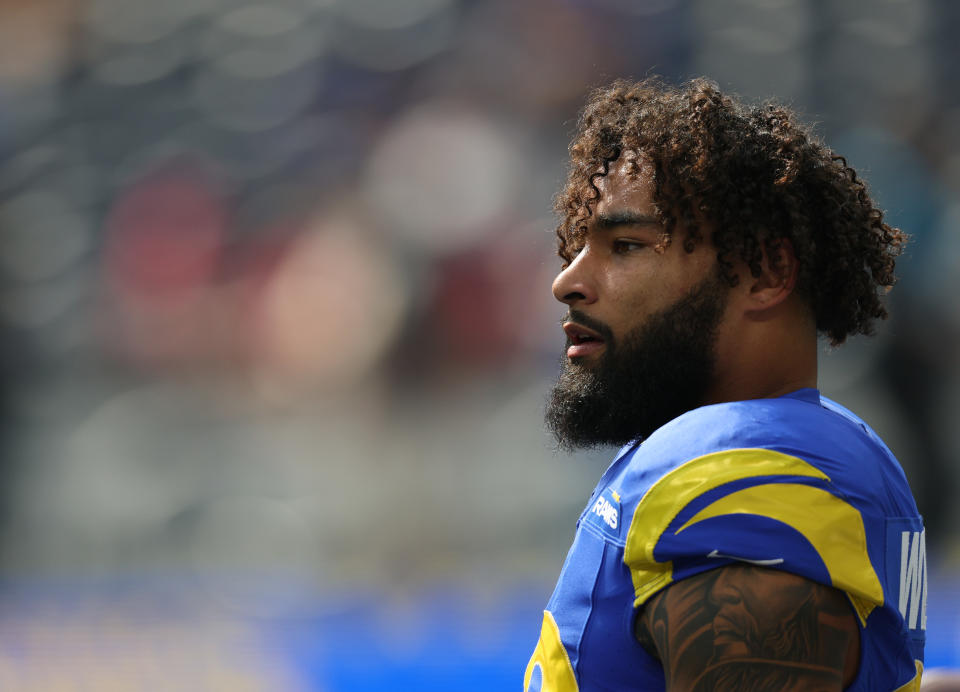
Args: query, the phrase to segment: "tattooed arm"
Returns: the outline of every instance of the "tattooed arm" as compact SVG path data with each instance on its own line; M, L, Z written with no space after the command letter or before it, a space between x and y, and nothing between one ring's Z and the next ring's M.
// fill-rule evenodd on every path
M844 689L855 677L859 660L859 631L853 609L842 592L786 572L747 565L733 565L709 571L677 583L650 599L637 619L636 635L645 648L663 663L668 692L695 692L745 690L824 692Z

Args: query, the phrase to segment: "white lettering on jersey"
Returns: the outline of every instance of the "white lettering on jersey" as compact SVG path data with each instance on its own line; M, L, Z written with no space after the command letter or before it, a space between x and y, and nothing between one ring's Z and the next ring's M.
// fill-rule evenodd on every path
M901 544L899 590L899 611L910 629L917 629L919 615L919 628L926 630L927 576L925 540L925 531L901 531Z
M591 511L601 517L610 528L616 529L618 525L618 509L605 499L602 495L596 502Z

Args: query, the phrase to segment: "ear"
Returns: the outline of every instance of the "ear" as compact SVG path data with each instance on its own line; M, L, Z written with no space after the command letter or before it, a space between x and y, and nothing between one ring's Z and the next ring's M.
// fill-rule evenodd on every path
M779 305L791 295L796 285L799 266L791 241L786 238L781 238L768 245L764 243L762 247L761 271L759 276L748 275L747 280L749 288L747 297L749 311L763 311Z

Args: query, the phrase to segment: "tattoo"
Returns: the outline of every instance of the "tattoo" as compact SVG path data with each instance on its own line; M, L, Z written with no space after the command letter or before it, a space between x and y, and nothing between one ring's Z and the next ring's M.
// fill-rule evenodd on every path
M649 601L637 619L636 635L641 644L663 663L667 689L673 692L695 692L744 690L777 692L841 690L854 680L859 660L859 630L852 607L842 592L790 573L747 565L730 565L675 583Z

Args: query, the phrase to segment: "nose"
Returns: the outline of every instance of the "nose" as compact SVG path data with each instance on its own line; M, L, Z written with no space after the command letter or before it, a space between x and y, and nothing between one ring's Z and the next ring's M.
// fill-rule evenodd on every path
M558 274L552 285L553 294L557 300L571 306L577 303L588 304L597 301L597 291L590 267L589 249L585 248L575 257L571 263Z
M720 607L726 604L737 604L741 602L743 597L737 578L738 576L742 578L742 570L735 566L718 570L718 574L717 578L711 587L708 596L709 602Z

